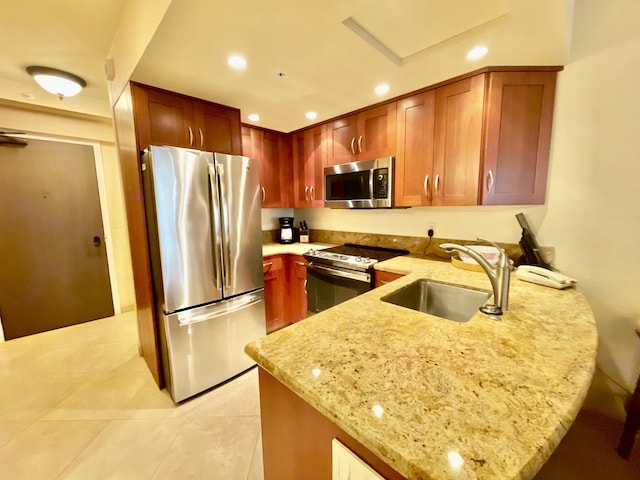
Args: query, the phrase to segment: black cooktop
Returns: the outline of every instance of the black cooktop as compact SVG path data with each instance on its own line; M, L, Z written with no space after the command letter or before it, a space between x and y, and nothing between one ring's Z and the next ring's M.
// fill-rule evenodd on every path
M407 250L395 249L353 244L343 244L345 245L323 249L322 252L327 252L356 257L365 257L376 260L379 262L398 256L405 255L409 253Z

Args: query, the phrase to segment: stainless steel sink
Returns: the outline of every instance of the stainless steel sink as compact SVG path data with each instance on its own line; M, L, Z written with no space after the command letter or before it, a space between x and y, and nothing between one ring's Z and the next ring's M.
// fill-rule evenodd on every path
M382 301L458 322L467 322L489 298L491 294L487 292L468 288L445 284L426 279L420 279L382 298Z

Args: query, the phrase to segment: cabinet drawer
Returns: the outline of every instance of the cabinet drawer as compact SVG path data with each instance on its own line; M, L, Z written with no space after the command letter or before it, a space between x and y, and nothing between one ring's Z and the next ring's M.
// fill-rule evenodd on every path
M282 256L272 256L263 258L263 271L265 278L270 278L278 275L282 272L284 268L284 264Z

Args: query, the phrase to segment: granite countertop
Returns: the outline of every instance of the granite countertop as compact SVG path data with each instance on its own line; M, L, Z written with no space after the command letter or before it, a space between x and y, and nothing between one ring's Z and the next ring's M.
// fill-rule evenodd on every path
M247 345L246 351L258 364L405 477L411 479L532 479L563 437L582 405L593 375L598 341L594 316L583 295L574 289L557 290L521 281L512 276L509 309L498 322L478 313L467 323L453 322L383 302L380 298L421 277L487 290L492 289L485 273L458 269L447 263L398 256L375 266L379 269L408 275Z
M290 244L268 243L263 245L262 249L263 251L263 256L277 255L282 254L290 254L301 255L311 249L322 249L331 247L332 245L316 243L294 243Z

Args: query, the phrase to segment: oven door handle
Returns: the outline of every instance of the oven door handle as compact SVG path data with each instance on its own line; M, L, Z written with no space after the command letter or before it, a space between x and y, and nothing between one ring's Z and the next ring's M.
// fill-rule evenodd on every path
M330 275L349 279L359 281L365 283L371 283L371 274L363 272L347 271L324 266L317 265L310 262L307 265L307 269L315 270L321 272L326 273Z

